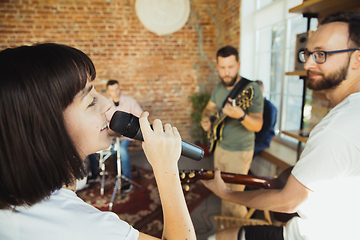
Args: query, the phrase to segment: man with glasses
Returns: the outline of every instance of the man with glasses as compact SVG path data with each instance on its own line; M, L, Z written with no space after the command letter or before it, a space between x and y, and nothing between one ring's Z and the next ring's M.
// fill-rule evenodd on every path
M215 180L203 181L206 186L223 199L258 209L289 213L297 212L300 216L292 218L284 227L247 226L240 228L229 229L217 234L217 239L273 239L296 239L359 239L357 218L360 214L360 125L360 13L348 13L333 14L324 19L316 32L311 35L305 50L301 55L307 75L306 83L308 88L318 91L323 91L334 107L328 114L312 131L300 159L294 167L283 190L260 190L240 192L234 192L227 188L220 176L219 168L215 171Z

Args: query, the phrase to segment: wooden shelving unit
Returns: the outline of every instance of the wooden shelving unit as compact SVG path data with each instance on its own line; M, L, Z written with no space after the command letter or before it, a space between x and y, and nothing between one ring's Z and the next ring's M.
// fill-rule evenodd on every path
M291 13L307 13L318 14L322 16L341 11L357 10L358 12L360 9L360 1L358 0L307 0L302 2L304 3L288 10Z

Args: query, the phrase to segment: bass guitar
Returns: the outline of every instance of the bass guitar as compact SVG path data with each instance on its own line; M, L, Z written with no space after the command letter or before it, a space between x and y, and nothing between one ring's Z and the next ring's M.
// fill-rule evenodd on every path
M211 123L211 127L209 131L207 136L209 141L209 152L213 152L217 145L222 139L222 134L224 126L224 121L227 116L221 111L219 111L215 116L211 116L210 119ZM253 87L251 86L247 89L243 90L241 94L240 94L235 98L233 102L233 106L237 106L243 108L241 109L246 110L252 103L254 92Z
M225 183L239 184L266 189L281 189L285 186L287 179L291 173L292 167L290 167L282 172L277 178L263 177L257 177L249 175L237 174L233 173L221 172L221 176ZM194 183L200 180L210 180L214 178L214 171L198 170L180 170L180 177L181 183L185 184ZM286 222L294 216L298 216L296 213L292 214L273 212L273 215L275 219L282 222Z

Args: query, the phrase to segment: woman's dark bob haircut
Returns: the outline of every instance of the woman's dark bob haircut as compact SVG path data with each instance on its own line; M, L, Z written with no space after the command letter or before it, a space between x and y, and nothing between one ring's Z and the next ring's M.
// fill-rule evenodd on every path
M0 209L9 208L22 205L30 206L50 196L52 192L59 189L63 186L83 177L85 173L83 168L82 161L76 148L67 131L64 119L63 112L73 101L75 95L85 88L86 83L95 79L96 73L93 63L87 55L80 51L68 46L51 43L32 45L4 50L0 52L0 175Z

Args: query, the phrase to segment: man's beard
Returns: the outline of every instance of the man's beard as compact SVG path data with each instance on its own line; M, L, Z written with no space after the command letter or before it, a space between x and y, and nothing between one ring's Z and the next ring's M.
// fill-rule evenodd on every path
M330 73L328 76L324 76L324 74L318 72L314 72L314 73L319 74L324 77L322 78L324 79L317 81L313 80L308 77L306 84L308 88L317 91L324 90L333 89L340 85L342 81L346 80L349 65L349 61L348 64L339 70L333 73ZM309 76L309 72L312 72L308 70L307 73Z
M228 83L223 80L224 79L219 76L223 85L226 87L232 87L235 83L238 77L238 72L234 77L234 79L233 77L229 83L228 81Z

